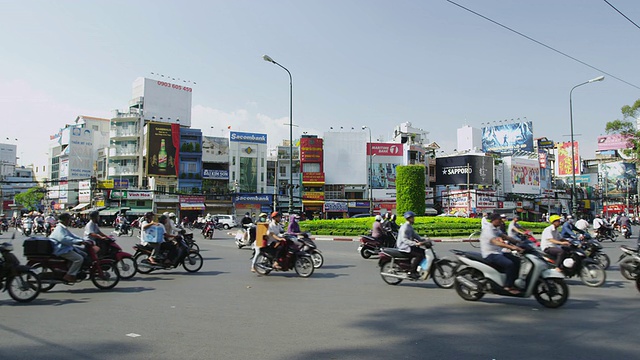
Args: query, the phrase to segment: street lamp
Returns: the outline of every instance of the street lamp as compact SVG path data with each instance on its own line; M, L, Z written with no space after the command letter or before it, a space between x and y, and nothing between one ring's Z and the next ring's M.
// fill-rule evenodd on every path
M573 87L570 92L570 126L571 148L571 153L572 175L572 213L576 217L578 208L576 192L575 164L574 143L573 119L572 114L572 93L574 89L580 86L595 82L604 80L604 76L600 76L595 78L579 84Z
M263 60L277 65L283 69L288 73L290 80L290 121L289 125L290 135L290 173L289 202L288 209L290 216L293 211L293 139L292 130L293 126L292 117L292 76L289 70L277 62L267 55L263 55Z
M362 130L367 129L369 133L369 145L367 146L367 150L369 153L369 169L368 173L369 182L368 180L369 194L369 214L373 214L373 207L372 184L372 147L371 142L372 140L371 131L370 127L366 126L362 126Z

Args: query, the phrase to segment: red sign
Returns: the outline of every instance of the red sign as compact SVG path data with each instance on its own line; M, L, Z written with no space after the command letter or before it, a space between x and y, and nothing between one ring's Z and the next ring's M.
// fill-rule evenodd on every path
M540 152L538 153L539 157L539 163L541 168L547 168L547 153L545 152Z
M574 152L574 172L572 172L572 159L571 155L572 151L571 142L564 142L559 144L557 150L557 158L558 170L557 175L561 176L565 176L575 174L580 174L580 160L578 148L578 142L574 140L573 154Z
M304 201L305 200L316 200L323 201L324 199L324 192L304 192L302 197Z
M325 181L325 174L322 172L318 172L314 173L303 173L302 176L302 181L303 183L310 182L324 183Z
M318 163L322 164L323 160L323 140L316 138L308 138L304 137L300 139L300 151L301 163L309 162Z
M403 156L403 144L391 143L367 143L367 155L386 156Z
M180 195L179 198L179 202L182 203L204 203L205 201L205 196L198 196L184 195Z
M610 204L608 205L604 205L603 208L603 213L620 213L625 212L626 208L627 207L623 204Z

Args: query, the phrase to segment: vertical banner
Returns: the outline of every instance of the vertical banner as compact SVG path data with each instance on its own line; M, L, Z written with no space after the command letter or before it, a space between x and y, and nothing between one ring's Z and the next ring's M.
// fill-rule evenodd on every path
M557 147L558 152L557 157L558 170L557 175L560 176L566 176L574 174L580 174L580 160L578 146L578 142L574 140L574 163L575 165L574 172L572 172L572 167L571 154L572 150L571 146L571 142L567 142L559 143Z
M179 167L179 146L180 136L179 125L166 123L150 122L149 124L147 136L148 141L147 146L147 174L150 176L161 176L176 177Z

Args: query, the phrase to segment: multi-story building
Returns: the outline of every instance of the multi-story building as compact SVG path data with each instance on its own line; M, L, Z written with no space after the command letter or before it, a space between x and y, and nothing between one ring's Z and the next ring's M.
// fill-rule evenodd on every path
M277 201L277 207L279 211L285 212L289 212L290 196L293 198L292 212L297 213L302 211L302 200L301 202L302 189L300 176L301 166L300 168L299 146L289 147L289 140L284 140L282 146L277 146L276 169ZM293 151L293 158L291 157L290 152L291 148Z
M207 213L218 214L231 214L233 210L231 199L231 190L229 178L229 163L230 159L229 150L229 138L221 137L202 136L202 141L202 191L205 196L205 207Z
M323 141L315 135L303 135L300 141L300 168L302 184L302 203L303 211L308 218L312 218L324 211L324 204L325 198L324 187L325 181L324 164Z

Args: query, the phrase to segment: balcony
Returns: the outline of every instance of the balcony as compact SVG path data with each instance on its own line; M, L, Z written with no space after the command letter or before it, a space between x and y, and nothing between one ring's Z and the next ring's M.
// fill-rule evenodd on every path
M126 146L122 147L113 147L109 148L109 157L135 157L139 155L138 150L139 152L139 147L135 146Z
M137 127L129 127L125 129L126 128L116 127L117 128L112 127L110 130L110 137L112 138L133 137L139 137L139 131Z
M108 175L109 177L118 176L137 175L138 171L138 167L134 165L120 166L117 165L113 166L113 165L108 167Z

